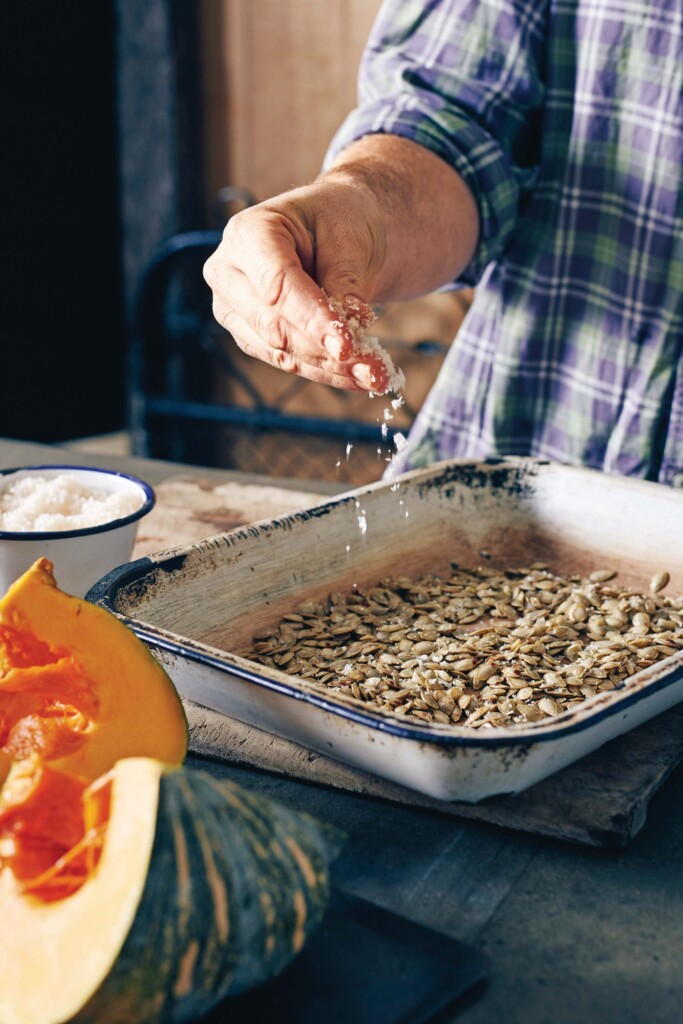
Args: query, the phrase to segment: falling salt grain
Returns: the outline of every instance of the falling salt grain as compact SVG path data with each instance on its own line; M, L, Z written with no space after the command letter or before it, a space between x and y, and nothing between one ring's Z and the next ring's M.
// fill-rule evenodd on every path
M359 527L361 534L365 534L367 530L367 521L365 515L358 515L358 521Z
M386 438L388 435L388 427L386 423L386 422L381 424L381 432L383 437Z

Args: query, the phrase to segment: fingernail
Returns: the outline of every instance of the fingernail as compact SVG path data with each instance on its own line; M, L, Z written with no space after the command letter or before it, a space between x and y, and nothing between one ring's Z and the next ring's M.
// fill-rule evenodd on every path
M366 302L354 295L346 295L344 298L344 305L348 314L354 317L362 327L367 327L374 322L375 316L373 309Z
M342 356L343 348L342 342L337 338L333 336L326 336L324 339L324 346L329 355L336 360L340 360Z
M351 369L351 373L355 380L362 386L369 389L373 386L375 379L374 374L369 366L362 363L357 363Z

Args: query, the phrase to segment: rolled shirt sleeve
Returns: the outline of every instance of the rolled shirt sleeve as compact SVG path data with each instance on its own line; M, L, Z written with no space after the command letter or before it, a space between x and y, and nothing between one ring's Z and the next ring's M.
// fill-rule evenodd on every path
M468 185L477 203L480 219L479 241L473 260L454 284L460 286L476 285L488 264L499 256L511 235L525 194L534 186L539 158L540 125L544 101L543 56L547 4L536 0L447 0L419 3L408 0L384 0L362 57L359 73L358 105L343 123L331 143L325 159L325 167L350 143L368 134L385 133L401 136L419 143L449 163Z

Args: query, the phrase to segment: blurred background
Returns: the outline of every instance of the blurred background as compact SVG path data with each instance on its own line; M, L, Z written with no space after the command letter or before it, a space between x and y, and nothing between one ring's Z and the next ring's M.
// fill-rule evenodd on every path
M385 467L387 441L379 435L386 399L352 395L300 380L243 357L228 335L213 322L201 268L227 219L240 209L316 176L329 140L355 101L357 70L362 48L380 5L378 0L107 0L87 4L65 1L58 4L3 4L1 16L5 52L5 159L10 183L5 192L5 286L2 306L3 400L0 404L0 435L20 439L118 446L137 454L257 472L361 483L379 478ZM405 433L432 382L472 297L461 291L385 307L375 329L406 377L405 402L391 426ZM354 459L342 457L352 444Z

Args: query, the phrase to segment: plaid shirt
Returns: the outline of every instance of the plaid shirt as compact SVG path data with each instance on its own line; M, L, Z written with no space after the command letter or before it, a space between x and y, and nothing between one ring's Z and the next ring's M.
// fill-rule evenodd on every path
M383 131L416 140L449 162L468 184L478 203L482 231L473 261L453 287L477 284L474 302L410 434L402 469L456 456L529 455L682 485L683 481L683 5L676 0L384 0L361 63L359 105L342 126L330 148L328 159L357 137Z

